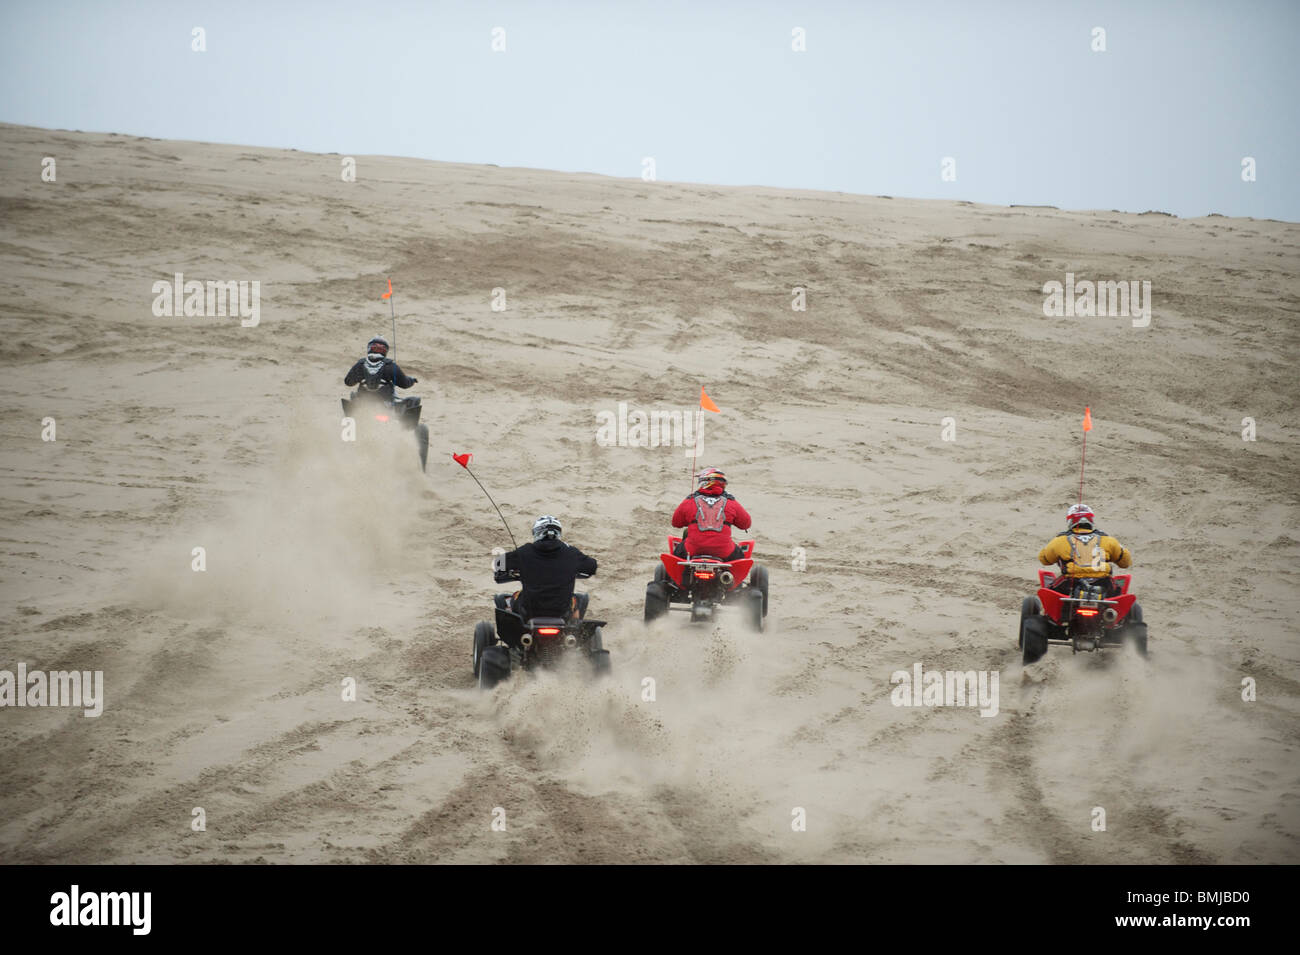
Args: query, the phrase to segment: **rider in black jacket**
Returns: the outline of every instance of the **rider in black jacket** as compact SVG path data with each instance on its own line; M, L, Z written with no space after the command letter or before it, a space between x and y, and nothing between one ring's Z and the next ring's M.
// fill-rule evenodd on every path
M596 560L561 540L562 526L554 516L544 515L536 520L533 526L533 541L497 557L494 562L494 578L499 584L518 578L524 587L512 600L513 609L525 619L538 616L567 617L574 612L574 582L578 575L595 575L597 568Z
M387 357L389 345L386 339L377 336L369 341L366 356L355 363L345 376L344 385L351 386L362 384L367 391L378 392L387 399L391 399L395 388L409 388L415 385L419 379L405 375L395 361Z

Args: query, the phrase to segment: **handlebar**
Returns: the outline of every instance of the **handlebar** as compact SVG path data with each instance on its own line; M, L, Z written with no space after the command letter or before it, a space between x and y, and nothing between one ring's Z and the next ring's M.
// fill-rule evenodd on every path
M521 580L520 572L516 569L512 569L508 571L500 571L494 572L494 578L496 582L501 583L511 580ZM587 573L577 573L576 579L589 579L594 575Z

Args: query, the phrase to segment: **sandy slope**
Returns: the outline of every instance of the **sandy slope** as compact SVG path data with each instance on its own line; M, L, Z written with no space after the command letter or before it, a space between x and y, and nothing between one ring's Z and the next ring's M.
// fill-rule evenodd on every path
M0 709L0 861L615 861L1300 862L1297 448L1300 226L1262 221L1091 213L617 180L359 156L357 183L340 181L340 157L0 126L0 314L4 334L0 668L103 669L109 698L98 720L55 709ZM594 439L600 410L691 408L702 382L725 411L707 421L705 462L731 471L774 581L770 632L758 638L734 626L641 625L641 595L690 465L680 448L600 448ZM566 517L570 538L602 561L591 588L616 668L606 685L563 673L478 695L469 670L469 633L491 597L490 551L505 535L479 491L446 454L467 449L519 534L543 510ZM1076 487L1078 415L1094 411L1088 501L1137 556L1136 582L1152 631L1152 658L1051 655L1025 671L1014 646L1015 611ZM367 336L389 326L379 292L390 273L398 290L400 361L420 379L436 450L424 477L408 444L340 441L341 376ZM1045 319L1041 286L1068 271L1098 279L1150 279L1157 302L1149 329L1120 318ZM151 285L179 270L191 278L262 282L261 325L245 329L233 318L154 318ZM927 667L1000 671L1000 713L890 705L890 674L920 661ZM790 310L792 286L809 288L807 313ZM45 155L57 157L57 183L38 178ZM207 573L189 570L194 546L207 548ZM57 442L40 441L42 417L57 418ZM1240 701L1244 676L1258 680L1258 702ZM492 288L506 289L508 312L489 310ZM1258 420L1258 441L1241 441L1242 417ZM340 701L343 678L359 681L358 701ZM206 810L207 832L190 831L192 808ZM490 830L492 808L506 809L507 832ZM791 831L792 808L807 810L807 832ZM957 441L941 441L943 417L956 418ZM1090 829L1095 806L1107 810L1107 832ZM657 700L641 701L642 678L655 678ZM807 549L806 571L791 569L794 546Z

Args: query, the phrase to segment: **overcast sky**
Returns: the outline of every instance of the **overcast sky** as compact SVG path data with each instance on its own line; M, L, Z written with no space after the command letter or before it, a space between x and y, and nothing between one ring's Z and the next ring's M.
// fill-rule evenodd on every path
M1285 0L1191 2L763 2L636 0L529 2L156 2L0 3L0 122L328 152L395 155L639 177L644 157L654 157L659 180L821 189L870 194L1199 215L1212 212L1300 221L1300 3ZM955 159L955 182L941 179L943 157ZM1242 179L1244 157L1255 159L1257 181ZM805 30L806 52L792 50L793 29ZM196 26L205 31L206 52L191 50ZM1105 29L1105 52L1093 52L1095 27ZM505 51L493 52L493 29L504 29Z

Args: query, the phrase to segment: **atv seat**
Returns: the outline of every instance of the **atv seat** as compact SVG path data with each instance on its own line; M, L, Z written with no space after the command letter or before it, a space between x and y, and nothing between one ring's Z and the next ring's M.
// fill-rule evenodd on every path
M567 622L565 618L551 617L533 617L526 620L526 626L531 629L534 628L546 628L563 629Z
M1049 579L1044 579L1043 586L1048 589L1064 595L1077 596L1081 589L1086 586L1090 587L1095 586L1100 587L1102 597L1107 598L1119 595L1125 591L1127 581L1121 582L1110 576L1098 577L1071 577L1065 574L1061 574Z
M575 592L573 599L573 608L568 616L572 619L583 619L588 608L589 600L589 594L582 592ZM495 595L494 600L495 606L500 610L518 617L513 608L512 598L516 597L521 592L517 591L513 594L500 593ZM522 618L518 618L522 624Z
M751 557L755 543L753 540L747 540L734 542L736 549L728 558L718 558L707 555L688 556L685 551L684 537L671 535L667 538L668 546L668 555L687 560L713 560L721 562L733 562Z

